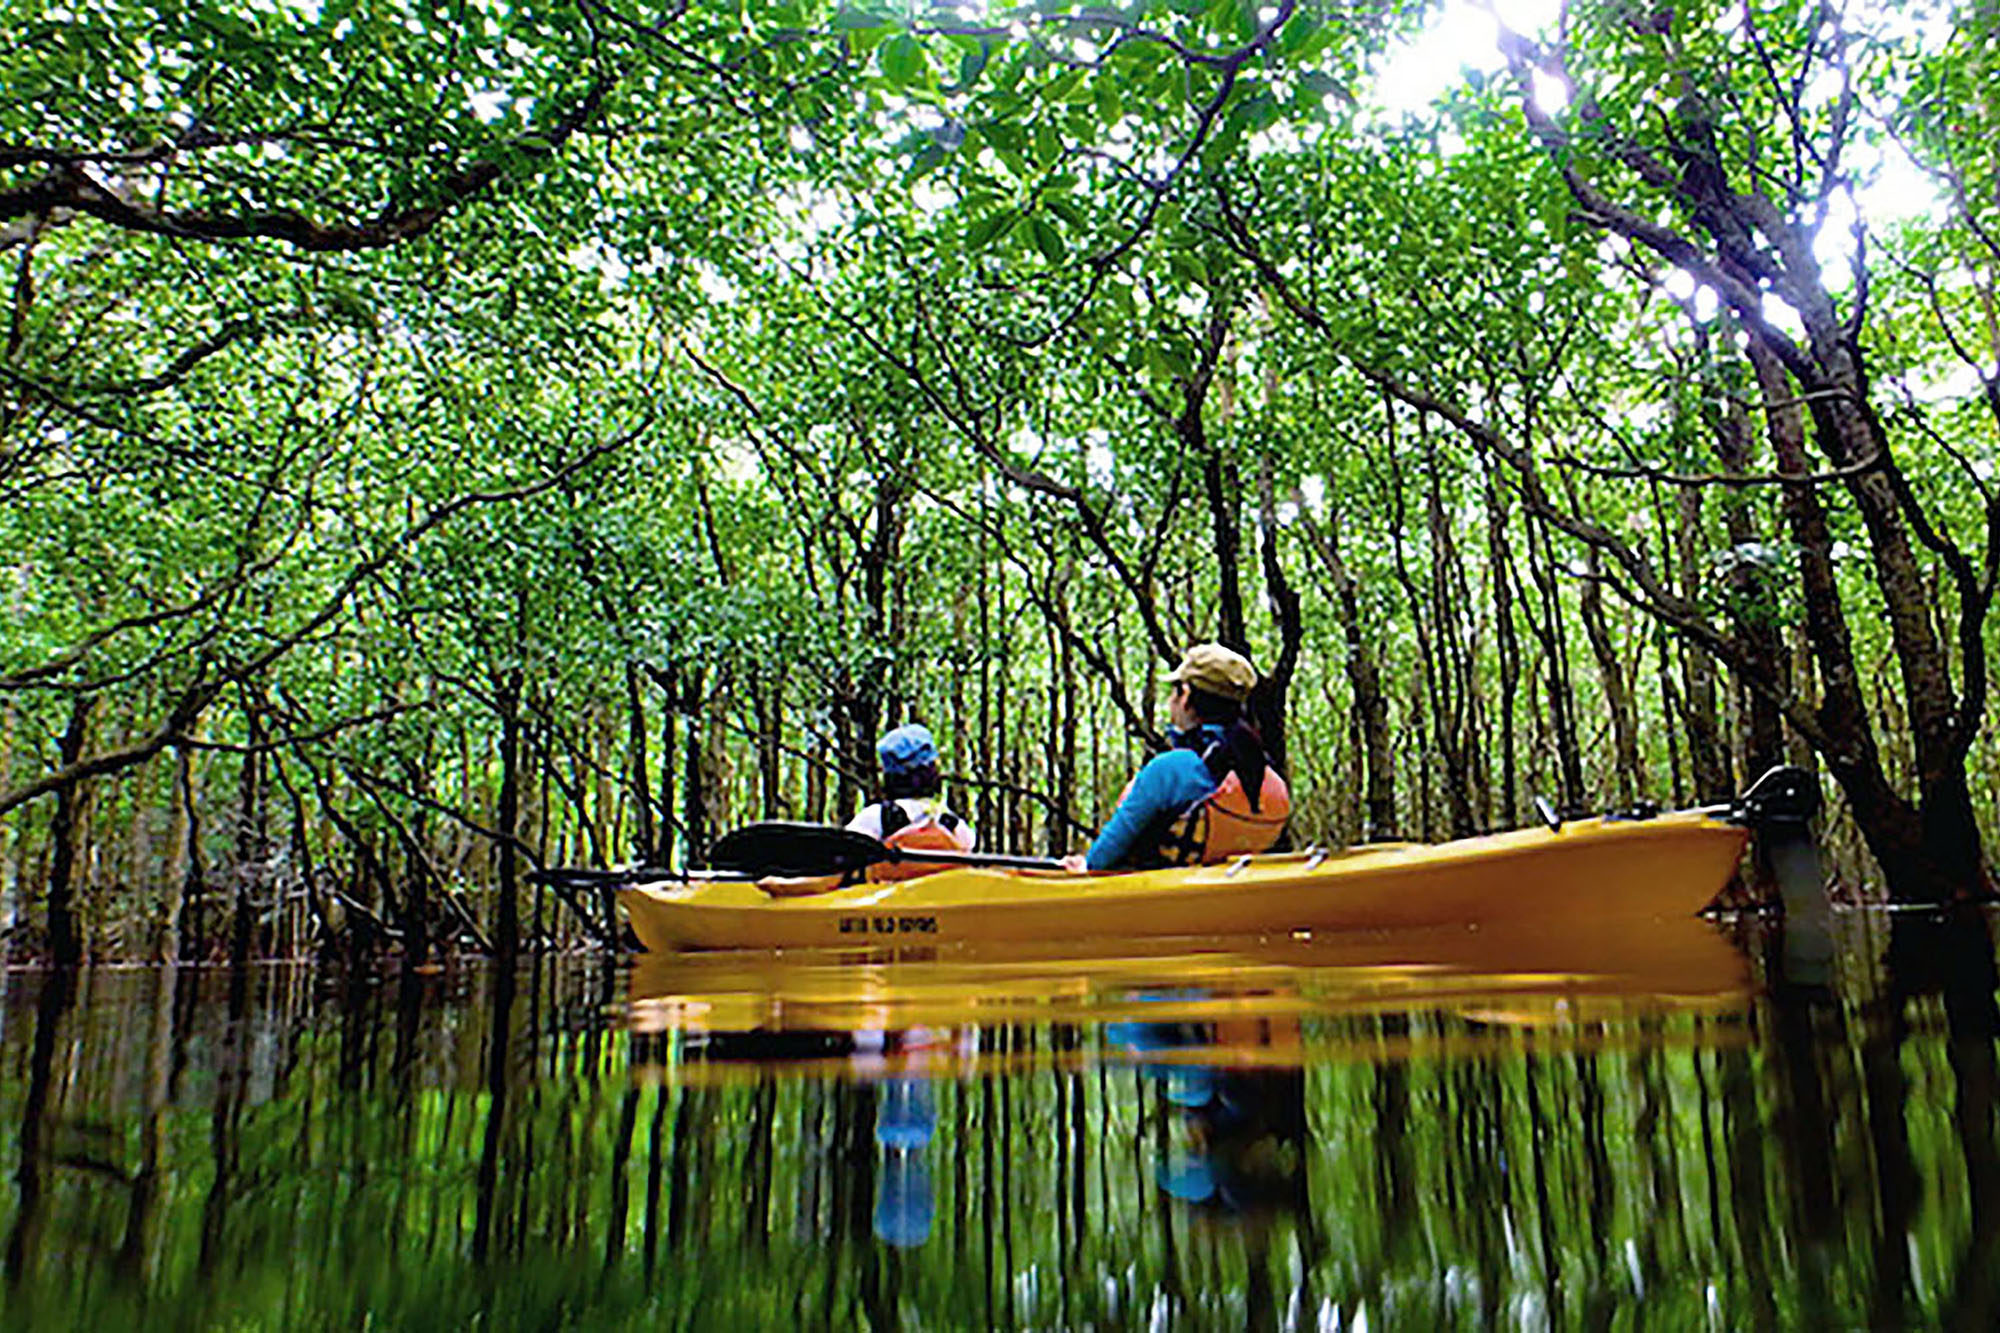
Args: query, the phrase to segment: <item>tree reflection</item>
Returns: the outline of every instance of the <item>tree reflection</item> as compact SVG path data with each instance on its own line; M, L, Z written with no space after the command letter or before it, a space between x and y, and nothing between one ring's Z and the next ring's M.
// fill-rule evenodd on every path
M76 973L63 967L45 977L34 1012L32 1045L18 1138L19 1154L14 1177L16 1192L14 1216L5 1248L4 1271L9 1289L16 1287L35 1259L45 1220L45 1194L50 1157L46 1141L54 1120L50 1110L51 1087L62 1075L57 1069L58 1030L70 1008L74 994Z
M1554 967L1503 989L1430 984L1399 1006L1380 998L1421 975L1402 971L1351 989L1337 976L1261 962L1242 988L1112 989L1060 1020L806 1028L670 1026L622 1037L598 968L380 981L268 968L239 982L198 970L9 977L0 1043L0 1100L13 1186L0 1197L7 1324L457 1325L1140 1326L1444 1325L1683 1323L1992 1326L2000 1312L2000 1142L1994 940L1988 920L1908 915L1837 922L1832 966L1799 985L1782 938L1751 930L1765 992L1716 1000L1606 998Z

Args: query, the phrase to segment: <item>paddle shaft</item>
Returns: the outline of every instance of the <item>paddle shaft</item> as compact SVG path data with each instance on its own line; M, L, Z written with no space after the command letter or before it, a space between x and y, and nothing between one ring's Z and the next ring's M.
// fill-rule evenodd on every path
M569 868L555 868L531 871L525 876L529 883L583 887L618 887L636 884L675 881L711 881L740 879L741 875L732 872L712 870L677 870L665 867L637 867L623 870L604 870Z

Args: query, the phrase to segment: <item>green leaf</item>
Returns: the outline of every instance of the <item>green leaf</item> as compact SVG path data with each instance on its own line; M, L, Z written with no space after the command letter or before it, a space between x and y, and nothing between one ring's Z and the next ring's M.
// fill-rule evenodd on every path
M991 57L991 45L981 41L979 44L964 51L958 63L958 81L953 91L964 91L974 86L986 69Z
M911 183L935 171L951 154L939 144L932 143L916 154L904 177L905 183Z
M984 248L1017 219L1013 213L1002 210L974 220L967 228L965 244L968 250L979 250Z
M1043 218L1037 217L1032 222L1032 239L1045 260L1052 265L1061 265L1067 258L1067 247L1057 229Z
M1126 283L1120 282L1111 285L1109 289L1111 296L1123 318L1128 321L1137 319L1137 305L1132 287Z
M1119 119L1122 108L1119 83L1116 79L1104 77L1093 81L1092 86L1097 116L1108 125Z
M917 38L907 33L902 33L887 41L878 52L878 61L884 74L895 87L904 88L928 82L929 74L928 58L922 45Z
M893 27L896 21L884 14L862 9L843 9L835 14L831 26L836 31L856 32Z
M1044 87L1042 91L1043 98L1049 102L1066 101L1083 80L1084 71L1077 69L1070 69L1050 80Z
M1236 151L1244 132L1244 122L1233 115L1202 149L1201 160L1204 166L1213 169L1227 161Z
M1065 223L1073 227L1081 228L1086 224L1082 211L1069 199L1057 194L1044 194L1042 201L1045 206Z
M980 127L987 140L997 152L1011 152L1019 155L1024 143L1024 135L1020 126L1012 121L996 119L987 122Z
M1063 148L1061 139L1052 126L1045 124L1036 127L1034 161L1038 168L1045 171L1053 167L1061 159Z

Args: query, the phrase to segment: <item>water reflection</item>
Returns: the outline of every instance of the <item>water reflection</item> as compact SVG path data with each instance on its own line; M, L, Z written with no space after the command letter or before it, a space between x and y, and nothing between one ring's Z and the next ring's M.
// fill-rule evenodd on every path
M1274 1039L1269 1019L1315 1020L1316 1057L1375 1059L1381 1046L1416 1048L1431 1040L1472 1048L1516 1029L1554 1028L1594 1041L1628 1017L1649 1014L1741 1011L1753 989L1747 957L1707 922L1692 920L1651 922L1641 934L1607 922L1556 930L1518 926L1288 937L1214 948L1173 940L1133 940L1112 953L1067 946L1000 945L788 954L719 953L641 957L629 988L634 1032L675 1038L655 1049L678 1054L655 1062L681 1078L727 1079L766 1061L796 1073L865 1073L899 1067L901 1032L1026 1025L1059 1029L1070 1038L1047 1049L1106 1054L1097 1034L1108 1024L1195 1022L1228 1049L1209 1052L1208 1062L1299 1063L1301 1025L1284 1028L1290 1042ZM992 1065L1019 1064L1020 1049L972 1043L967 1051ZM933 1070L957 1067L966 1052L926 1049L922 1062ZM1367 1039L1366 1050L1342 1046L1341 1036ZM1231 1019L1264 1020L1264 1028L1243 1028ZM1437 1021L1396 1022L1414 1013Z
M929 1167L925 1156L937 1118L930 1082L918 1077L897 1077L884 1082L877 1114L875 1137L881 1152L877 1202L874 1214L874 1235L900 1248L920 1246L929 1236L935 1209Z
M694 958L620 973L592 964L527 971L340 978L297 969L10 974L0 1017L2 1324L19 1328L136 1321L146 1327L422 1325L1335 1327L1600 1325L1993 1327L2000 1314L2000 1147L1994 945L1988 920L1907 915L1838 918L1816 963L1778 931L1680 924L1640 939L1523 935L1288 940L1216 953L1162 945L1133 958L1063 957L1057 950L877 960Z

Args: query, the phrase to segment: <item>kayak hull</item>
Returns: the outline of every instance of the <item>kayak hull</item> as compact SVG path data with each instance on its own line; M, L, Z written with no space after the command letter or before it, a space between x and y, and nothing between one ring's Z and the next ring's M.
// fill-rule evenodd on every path
M1642 820L1594 819L1435 844L1385 844L1319 856L1302 852L1217 865L1096 875L967 867L898 882L860 885L805 897L772 899L748 881L672 882L626 889L620 895L634 932L648 950L850 948L861 945L1264 935L1306 931L1531 921L1556 929L1575 919L1688 917L1703 909L1734 873L1748 838L1747 829L1695 811Z

